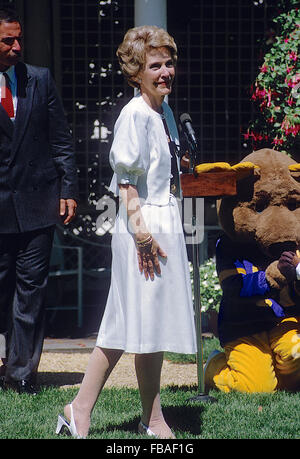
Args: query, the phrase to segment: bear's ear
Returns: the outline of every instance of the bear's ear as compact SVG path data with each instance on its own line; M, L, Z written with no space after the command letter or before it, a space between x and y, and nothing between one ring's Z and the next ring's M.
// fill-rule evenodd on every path
M212 163L202 163L196 166L194 171L198 174L210 172L227 172L232 170L231 165L230 167L229 163L223 162L216 162Z
M298 163L296 164L289 165L289 170L291 174L292 178L293 178L298 182L300 182L300 164Z
M236 173L237 177L237 181L242 180L246 178L253 177L255 176L257 179L260 175L260 168L256 165L251 162L242 162L232 166L232 168Z

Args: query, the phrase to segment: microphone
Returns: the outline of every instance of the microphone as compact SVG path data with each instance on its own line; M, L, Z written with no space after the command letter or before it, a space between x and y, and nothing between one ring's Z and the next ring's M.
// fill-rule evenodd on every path
M196 138L195 133L192 126L192 121L190 115L186 113L183 113L180 117L180 121L184 132L188 142L190 146L193 151L194 158L196 161L198 154L198 147Z

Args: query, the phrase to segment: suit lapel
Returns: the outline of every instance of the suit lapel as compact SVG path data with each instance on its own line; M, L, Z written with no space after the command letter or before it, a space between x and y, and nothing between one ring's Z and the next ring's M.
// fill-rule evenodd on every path
M19 63L16 67L17 86L17 90L18 102L16 115L14 125L14 133L12 145L12 160L15 155L22 139L27 126L32 107L34 91L36 83L36 79L28 73L28 70L25 64Z

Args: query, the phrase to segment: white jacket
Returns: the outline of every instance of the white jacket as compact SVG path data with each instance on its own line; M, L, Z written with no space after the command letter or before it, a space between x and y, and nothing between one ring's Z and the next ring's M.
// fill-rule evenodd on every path
M171 162L171 156L167 139L161 116L148 105L139 93L130 100L122 110L115 124L113 141L110 153L110 163L114 173L109 189L116 195L119 195L118 184L131 184L136 186L140 198L147 204L163 206L169 204L170 194ZM179 151L179 137L173 113L167 103L163 102L162 106L172 142L174 141ZM180 164L180 159L178 154L177 161L178 171Z

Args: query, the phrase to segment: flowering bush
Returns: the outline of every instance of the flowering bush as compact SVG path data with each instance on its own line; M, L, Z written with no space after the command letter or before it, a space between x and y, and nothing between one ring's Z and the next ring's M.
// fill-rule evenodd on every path
M215 260L212 258L205 261L200 267L200 285L201 307L202 312L206 312L213 309L214 310L219 311L219 307L222 293L217 274L215 264ZM193 288L193 267L190 263L190 268L192 283Z
M257 149L266 146L289 153L294 152L297 138L300 131L300 57L299 53L300 39L300 9L296 8L280 15L273 21L278 25L279 31L271 48L265 53L264 60L252 91L252 99L258 106L258 115L255 121L251 122L248 130L243 138L252 140L253 148Z

